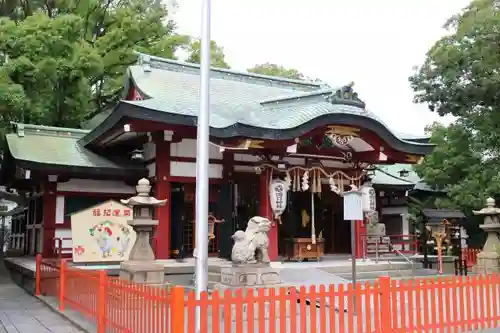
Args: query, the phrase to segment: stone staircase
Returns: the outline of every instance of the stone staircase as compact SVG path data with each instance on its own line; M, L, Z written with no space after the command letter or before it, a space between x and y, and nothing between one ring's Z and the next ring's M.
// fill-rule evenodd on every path
M430 278L439 276L436 269L424 269L422 263L408 257L404 257L393 253L379 256L378 261L373 258L371 258L366 261L360 261L357 265L357 282L375 281L382 276L388 276L396 280L406 280L416 278ZM307 263L283 263L281 268L280 264L276 268L284 272L286 269L286 275L282 274L284 283L287 284L287 279L295 274L304 276L309 280L315 280L314 276L321 276L321 284L327 283L330 279L332 284L338 284L340 279L350 283L352 276L352 269L350 264L339 264L339 262L332 260L310 265L309 267ZM208 286L209 290L213 290L221 281L221 267L218 263L217 265L209 265L208 272ZM189 278L188 287L194 286L194 280ZM454 274L444 274L440 276L452 276ZM307 273L303 274L305 268ZM315 282L320 284L320 281Z

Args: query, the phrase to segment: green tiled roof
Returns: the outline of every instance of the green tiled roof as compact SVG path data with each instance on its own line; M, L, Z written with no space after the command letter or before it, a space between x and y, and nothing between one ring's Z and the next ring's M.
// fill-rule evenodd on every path
M358 99L355 103L332 103L329 99L339 89L332 89L324 84L259 75L222 69L211 69L210 90L211 115L210 126L214 128L223 128L238 123L258 127L274 129L283 129L292 128L323 115L347 113L367 117L382 123L378 117L364 108L364 103ZM162 112L192 116L196 116L199 109L199 94L200 78L198 65L144 55L140 55L140 64L129 67L129 74L140 93L148 100L126 102L142 107Z
M432 145L407 141L391 132L382 120L365 108L365 104L352 89L352 85L334 89L323 83L300 81L222 69L212 68L210 83L210 127L215 130L219 130L221 137L242 136L260 137L254 129L262 129L261 133L266 133L260 138L284 138L286 130L307 127L310 123L323 121L332 124L369 123L378 128L378 134L388 135L393 144L406 152L429 151ZM139 64L129 67L127 76L144 99L133 101L122 101L118 108L132 105L134 111L129 111L127 116L142 109L152 110L169 118L165 122L174 121L171 117L185 117L184 123L193 125L199 110L200 65L160 58L139 53ZM300 136L299 132L291 134ZM313 128L303 130L307 132Z
M375 170L374 175L371 180L372 184L383 185L413 186L422 181L420 178L415 172L410 164L395 164L391 165L378 165L376 166L378 170ZM409 171L408 177L401 177L399 172L403 170Z
M49 165L93 168L114 169L122 169L121 166L100 156L78 144L79 139L90 131L84 130L22 124L15 124L17 132L6 135L6 141L10 152L15 160Z

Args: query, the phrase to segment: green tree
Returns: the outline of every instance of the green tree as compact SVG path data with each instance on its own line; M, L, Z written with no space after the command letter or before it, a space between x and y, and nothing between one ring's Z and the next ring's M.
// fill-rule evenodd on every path
M223 47L218 45L215 41L211 40L211 65L215 67L221 68L225 68L229 69L230 67L228 63L226 62ZM185 48L188 53L188 58L185 60L188 62L195 63L199 64L201 60L201 41L198 39L192 39Z
M445 26L449 33L438 41L429 51L424 63L410 79L411 84L416 94L415 101L424 103L428 103L430 110L442 115L452 115L460 118L461 124L470 130L479 131L484 135L477 135L475 139L482 145L481 149L489 149L492 156L500 156L500 131L496 131L500 124L500 113L498 112L500 104L500 76L498 70L500 66L500 12L499 0L476 0L461 12L449 19Z
M435 189L446 191L448 197L454 205L468 211L482 207L487 197L497 195L500 182L500 168L495 165L495 159L484 158L483 152L477 145L476 132L471 131L458 120L447 126L435 123L427 128L431 143L437 145L432 153L425 157L422 163L414 166L415 171L428 184Z
M9 121L21 121L48 125L65 126L76 126L85 114L92 110L92 91L89 78L103 73L102 62L97 52L84 40L79 37L82 29L83 21L78 15L60 15L55 18L51 18L43 13L37 13L18 23L6 18L0 19L0 42L1 52L8 56L0 70L0 85L9 88L0 92L0 99L6 103L1 107L4 126Z
M289 69L277 64L269 63L265 63L263 64L258 64L251 68L247 69L248 72L265 75L280 77L292 79L302 80L307 79L302 73L295 69Z
M188 42L188 37L175 34L175 24L169 19L167 8L157 0L75 0L16 2L3 2L0 23L0 59L3 65L0 69L0 130L6 127L9 121L21 121L48 125L77 127L88 114L115 104L122 95L123 76L127 67L137 60L137 51L174 59L176 50Z
M468 209L477 209L483 207L487 196L500 197L500 93L500 77L499 73L500 63L500 2L493 0L478 0L472 2L469 6L448 20L445 26L448 30L448 34L438 40L428 53L425 61L410 79L411 84L416 94L415 101L429 104L430 110L442 115L452 115L457 118L450 126L433 125L428 129L432 140L437 146L434 152L425 158L423 163L416 167L418 174L433 187L447 190L448 195L454 203Z

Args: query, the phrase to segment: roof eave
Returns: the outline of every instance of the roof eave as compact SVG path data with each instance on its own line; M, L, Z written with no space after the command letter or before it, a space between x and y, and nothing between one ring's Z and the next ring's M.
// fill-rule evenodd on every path
M346 113L324 115L310 120L300 126L288 129L264 129L239 123L223 128L210 128L210 134L215 137L224 138L236 137L239 136L260 139L276 140L293 139L311 131L319 127L333 124L357 126L368 129L374 132L396 150L408 154L424 156L432 152L435 146L434 144L428 144L416 143L402 140L397 137L382 124L373 119L357 115ZM197 117L170 113L147 108L125 101L120 101L109 117L93 130L78 141L84 146L91 144L109 130L124 117L135 119L146 120L175 125L196 126L197 121Z
M17 165L22 168L32 170L57 172L66 173L82 173L92 175L104 175L124 177L139 177L147 176L147 169L144 167L118 167L114 168L108 167L81 166L67 165L43 163L34 161L14 159Z

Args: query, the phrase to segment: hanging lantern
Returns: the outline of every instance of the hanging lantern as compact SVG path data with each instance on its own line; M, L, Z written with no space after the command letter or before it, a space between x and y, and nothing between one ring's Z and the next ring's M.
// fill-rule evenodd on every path
M275 179L271 181L269 188L270 201L275 220L276 219L279 219L283 212L285 211L287 203L287 196L288 188L287 183L283 180L279 179Z
M376 194L374 189L369 182L367 182L361 187L363 206L363 212L372 212L376 210Z

